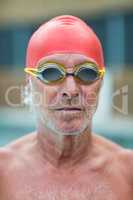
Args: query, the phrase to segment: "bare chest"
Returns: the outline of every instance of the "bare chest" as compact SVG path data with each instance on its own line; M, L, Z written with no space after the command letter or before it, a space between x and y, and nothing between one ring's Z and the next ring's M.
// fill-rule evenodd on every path
M11 178L11 177L7 179L7 185L6 189L3 193L1 200L126 200L130 200L129 188L128 187L120 177L118 177L118 181L115 177L113 182L99 174L88 175L88 174L75 177L71 174L64 176L65 177L59 176L51 176L47 175L43 177L39 176L30 175L20 174L20 176L15 176ZM28 174L32 174L31 172Z

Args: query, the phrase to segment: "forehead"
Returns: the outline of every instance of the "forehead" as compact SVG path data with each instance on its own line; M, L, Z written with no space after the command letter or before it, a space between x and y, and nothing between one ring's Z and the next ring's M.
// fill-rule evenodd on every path
M38 64L38 65L43 63L48 62L50 61L55 62L66 65L67 67L71 67L71 66L79 64L85 62L92 62L96 63L93 60L82 54L74 53L59 53L57 54L53 54L46 56L39 61Z

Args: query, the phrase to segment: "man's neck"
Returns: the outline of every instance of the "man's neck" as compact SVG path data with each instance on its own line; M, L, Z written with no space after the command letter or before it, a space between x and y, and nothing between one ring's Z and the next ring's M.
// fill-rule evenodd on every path
M43 159L49 161L53 166L57 167L70 168L74 166L80 162L81 163L91 150L92 148L92 140L91 129L89 128L85 130L82 134L78 135L73 135L75 136L69 135L65 136L61 136L57 134L49 132L48 130L43 128L38 128L37 137L38 145Z

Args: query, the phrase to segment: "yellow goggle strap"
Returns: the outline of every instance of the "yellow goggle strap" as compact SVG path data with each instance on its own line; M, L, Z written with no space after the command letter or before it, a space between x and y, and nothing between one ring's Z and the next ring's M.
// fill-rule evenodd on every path
M104 76L105 72L105 69L101 69L99 70L100 78Z
M38 69L28 67L24 69L25 72L32 75L32 76L36 77L38 73Z

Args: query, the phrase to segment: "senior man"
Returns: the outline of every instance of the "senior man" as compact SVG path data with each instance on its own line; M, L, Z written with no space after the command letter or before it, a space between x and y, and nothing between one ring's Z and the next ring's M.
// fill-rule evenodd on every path
M92 119L98 104L98 98L105 71L102 48L99 40L91 28L80 19L73 16L58 16L44 24L34 33L29 42L27 50L26 66L25 71L27 74L27 83L29 90L29 95L32 95L32 106L34 107L37 123L36 131L13 142L0 149L0 200L133 200L133 151L125 149L118 145L92 132Z

